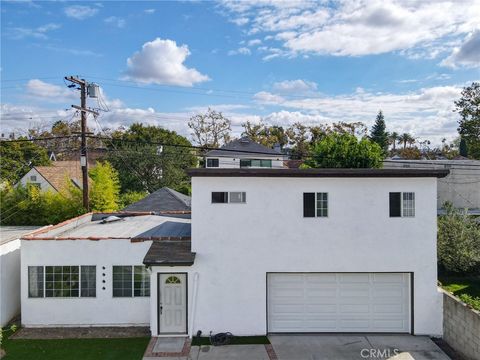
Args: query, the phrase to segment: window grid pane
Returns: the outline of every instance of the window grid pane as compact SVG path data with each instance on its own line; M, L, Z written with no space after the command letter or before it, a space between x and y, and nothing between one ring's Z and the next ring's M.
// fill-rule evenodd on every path
M317 217L327 217L328 215L328 193L317 193L317 206L316 204L317 210Z
M246 201L246 192L230 192L230 202L233 203L245 203Z
M142 296L146 296L146 297L150 296L150 275L144 266L134 266L134 296L137 297Z
M411 192L405 192L402 194L403 198L403 202L402 206L403 210L402 213L403 217L414 217L415 215L415 193Z
M79 266L45 266L45 297L79 297Z
M29 297L33 298L37 298L44 297L44 271L43 266L28 266L28 275L29 293Z
M81 292L80 297L96 297L96 266L81 266Z
M132 266L113 266L113 297L132 297Z

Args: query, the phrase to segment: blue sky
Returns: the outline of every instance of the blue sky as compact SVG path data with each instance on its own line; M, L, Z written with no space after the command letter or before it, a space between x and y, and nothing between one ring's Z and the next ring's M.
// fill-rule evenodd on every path
M103 101L110 110L101 114L99 121L101 127L127 126L136 121L163 126L188 136L188 117L209 107L223 111L232 120L235 133L241 132L241 123L247 120L287 126L297 121L307 125L340 121L362 121L370 127L379 108L384 111L389 131L412 132L419 140L428 139L438 143L441 138L454 139L457 117L452 111L453 101L458 97L461 87L480 78L480 19L480 2L476 0L461 2L438 1L413 3L404 1L343 1L311 2L306 0L293 2L250 1L118 2L93 2L1 1L1 26L2 132L15 131L20 133L30 126L47 126L59 119L72 119L77 115L67 108L78 102L78 94L64 85L63 76L77 74L102 86ZM90 100L89 106L99 107L96 101ZM98 126L91 120L90 127Z

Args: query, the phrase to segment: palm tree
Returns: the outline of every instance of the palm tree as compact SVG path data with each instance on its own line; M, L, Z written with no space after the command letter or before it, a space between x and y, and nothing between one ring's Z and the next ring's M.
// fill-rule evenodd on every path
M403 144L403 149L405 149L407 145L407 143L410 145L414 143L415 141L415 139L411 135L407 133L402 133L398 138L398 144Z
M393 150L395 153L396 147L396 143L399 137L399 134L397 132L393 132L388 135L388 139L390 144L393 145Z

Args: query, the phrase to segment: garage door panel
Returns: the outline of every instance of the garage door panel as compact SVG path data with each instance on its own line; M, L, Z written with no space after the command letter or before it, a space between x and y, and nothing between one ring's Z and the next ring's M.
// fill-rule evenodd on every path
M284 274L268 274L268 327L270 332L409 332L409 274L405 273L386 274L366 273L334 273Z

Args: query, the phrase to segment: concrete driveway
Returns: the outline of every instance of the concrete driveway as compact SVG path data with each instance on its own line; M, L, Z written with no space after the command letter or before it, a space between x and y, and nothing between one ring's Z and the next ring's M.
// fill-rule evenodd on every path
M274 335L269 338L277 355L279 360L340 360L360 359L376 360L381 359L404 360L446 360L450 359L429 337L423 336L399 335Z

